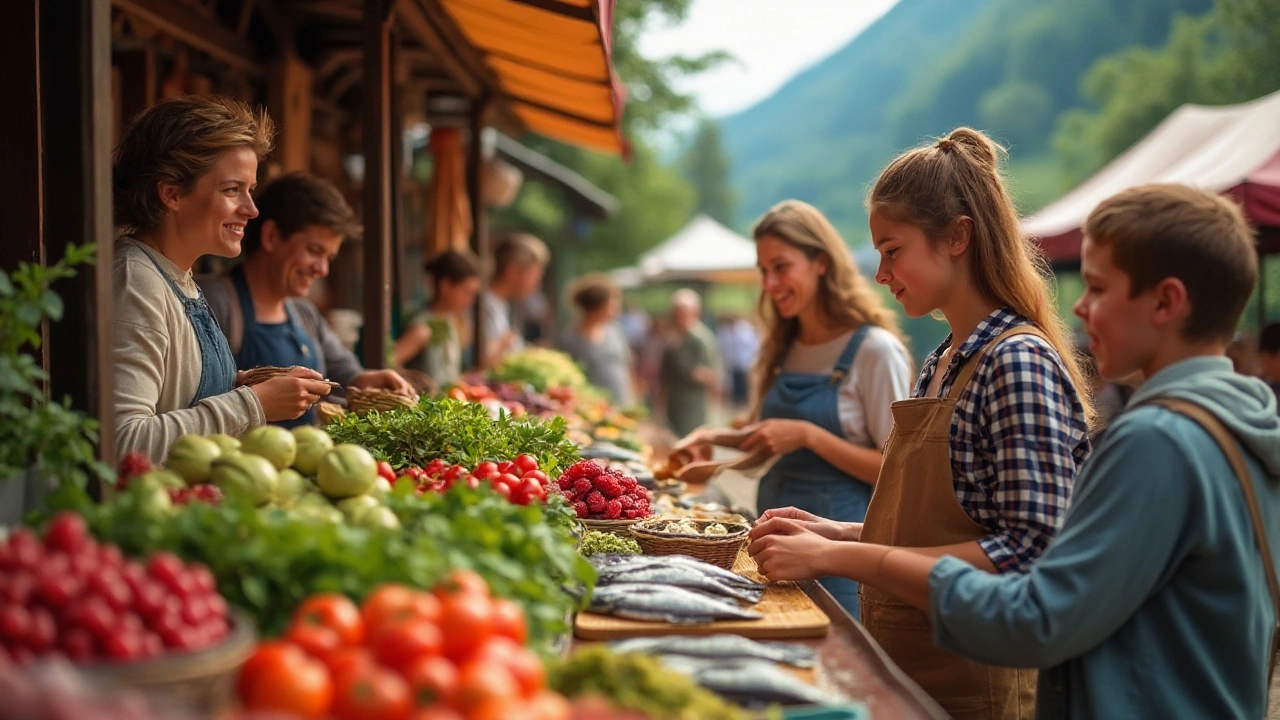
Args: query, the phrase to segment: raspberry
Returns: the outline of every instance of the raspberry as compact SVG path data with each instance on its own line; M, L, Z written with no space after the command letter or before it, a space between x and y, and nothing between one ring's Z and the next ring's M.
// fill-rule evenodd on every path
M595 484L597 489L610 498L617 498L623 494L623 488L619 479L615 477L606 475L597 479Z
M557 484L562 491L569 491L573 486L575 480L566 473L558 479Z
M622 507L620 501L616 499L608 501L606 508L606 515L607 519L619 519L622 515Z
M631 495L623 495L618 498L622 508L627 509L634 509L637 505L637 501L635 497Z
M629 509L623 509L623 517L626 519L636 519L641 517L638 510L633 508Z
M147 456L139 452L130 452L123 457L119 464L117 481L120 489L126 487L128 479L144 474L152 469L152 464Z
M568 468L565 473L575 480L582 478L592 479L600 475L603 469L601 466L590 460L581 460Z
M589 514L589 509L586 503L581 501L577 501L572 505L578 517L583 518L587 517Z
M605 511L607 504L605 497L598 491L592 491L587 495L586 504L592 513L600 513Z
M623 476L621 482L623 488L627 491L634 491L638 486L638 481L633 477L627 476Z
M594 488L594 487L591 481L585 478L580 478L573 483L573 488L574 492L580 495L585 495L591 492Z

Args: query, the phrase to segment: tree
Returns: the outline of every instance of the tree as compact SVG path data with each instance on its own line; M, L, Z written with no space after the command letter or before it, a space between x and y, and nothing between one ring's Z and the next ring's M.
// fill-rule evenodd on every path
M729 184L729 162L723 146L719 124L711 119L705 118L700 121L681 161L683 176L691 183L696 194L695 212L705 214L726 226L732 226L734 222L734 208L735 198Z

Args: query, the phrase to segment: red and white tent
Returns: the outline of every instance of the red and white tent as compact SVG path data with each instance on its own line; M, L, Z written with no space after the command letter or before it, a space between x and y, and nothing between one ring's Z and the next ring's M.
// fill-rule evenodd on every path
M1250 102L1227 106L1182 105L1141 140L1072 191L1024 220L1023 229L1038 240L1049 259L1056 264L1072 264L1080 260L1081 228L1088 215L1099 202L1124 189L1147 183L1182 183L1230 195L1240 202L1251 221L1260 228L1261 252L1280 252L1280 91Z

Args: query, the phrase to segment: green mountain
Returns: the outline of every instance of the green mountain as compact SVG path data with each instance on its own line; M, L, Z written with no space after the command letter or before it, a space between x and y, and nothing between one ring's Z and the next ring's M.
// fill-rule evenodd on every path
M722 121L724 141L732 166L731 183L739 203L735 223L743 227L778 200L794 197L811 202L824 210L852 243L859 244L867 235L863 199L878 171L898 152L962 124L982 128L1010 147L1015 189L1029 208L1065 190L1050 158L1049 140L1062 112L1087 104L1080 94L1081 79L1097 59L1133 45L1163 45L1177 14L1201 15L1210 9L1213 0L903 0L837 53L792 79L770 98Z

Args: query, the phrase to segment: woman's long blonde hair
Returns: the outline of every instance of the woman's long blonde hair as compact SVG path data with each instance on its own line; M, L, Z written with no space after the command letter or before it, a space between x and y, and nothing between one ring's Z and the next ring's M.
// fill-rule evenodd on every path
M811 260L821 257L826 259L828 267L819 280L816 299L821 305L823 316L834 325L853 329L869 324L884 328L903 340L896 314L885 306L881 297L857 269L850 251L835 228L821 212L809 204L796 200L786 200L776 205L758 219L752 229L752 235L757 243L764 237L776 238L800 250ZM758 301L758 312L766 327L766 333L754 372L756 389L755 408L758 416L760 402L772 385L776 374L799 331L798 319L779 317L772 300L762 288Z
M974 285L986 301L1008 308L1031 321L1045 336L1061 357L1092 425L1095 415L1087 376L1064 319L1056 312L1050 280L1051 270L1041 251L1022 230L1018 215L1000 173L999 162L1005 150L979 131L961 127L934 143L918 147L899 156L881 173L867 199L868 212L882 212L897 221L916 225L936 245L949 237L961 217L971 218L970 264Z

